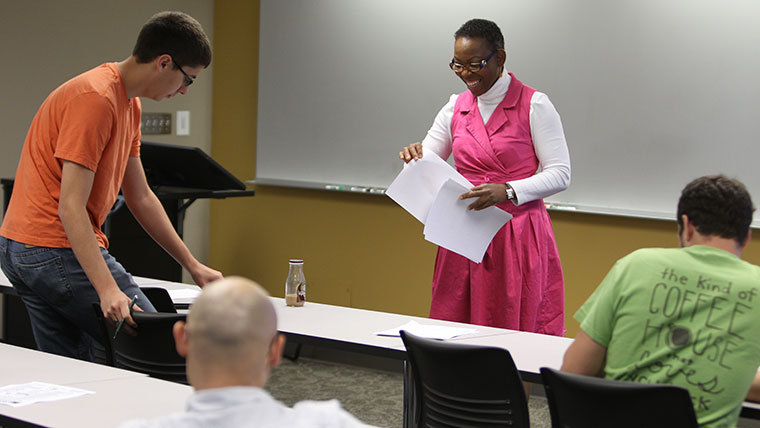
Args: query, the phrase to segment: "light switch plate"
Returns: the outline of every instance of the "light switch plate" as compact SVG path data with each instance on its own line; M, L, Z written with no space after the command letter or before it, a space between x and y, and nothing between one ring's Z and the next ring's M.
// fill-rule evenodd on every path
M190 135L190 111L177 111L176 118L176 135L181 136L185 136Z

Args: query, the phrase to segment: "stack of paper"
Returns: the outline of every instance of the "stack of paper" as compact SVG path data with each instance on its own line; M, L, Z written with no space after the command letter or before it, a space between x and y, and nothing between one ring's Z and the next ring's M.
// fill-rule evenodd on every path
M425 225L423 233L426 240L459 254L477 263L481 262L487 248L496 232L508 221L512 218L511 214L494 206L478 211L466 209L475 199L460 200L459 195L467 192L474 186L453 168L434 153L430 151L423 151L422 158L407 164L386 191L387 195Z
M190 289L189 288L175 289L169 289L168 292L171 298L174 303L185 304L192 304L196 298L200 295L201 289L199 287Z

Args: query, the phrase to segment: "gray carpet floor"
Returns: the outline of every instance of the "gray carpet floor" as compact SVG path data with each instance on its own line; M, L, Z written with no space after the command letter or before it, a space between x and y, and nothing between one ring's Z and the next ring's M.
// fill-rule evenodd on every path
M367 424L390 428L402 428L403 376L400 370L378 369L301 357L294 362L284 359L281 365L273 371L267 388L274 397L288 405L305 399L322 400L337 398L344 408ZM534 393L529 402L531 426L541 428L551 426L546 399L536 393L534 385Z

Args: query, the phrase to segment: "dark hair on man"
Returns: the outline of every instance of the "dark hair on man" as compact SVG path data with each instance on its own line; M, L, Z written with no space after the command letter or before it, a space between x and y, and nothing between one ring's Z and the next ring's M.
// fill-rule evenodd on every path
M745 243L753 215L754 208L749 194L743 183L735 179L729 178L723 175L711 175L698 178L690 182L683 190L678 203L677 216L679 231L683 228L682 214L685 214L701 235L712 235L735 240L741 245Z
M194 67L198 66L207 67L211 62L212 53L209 40L199 22L183 12L168 11L155 14L142 28L132 53L136 58L138 63L146 63L165 53L171 55L175 65Z
M500 29L494 22L483 19L471 19L462 25L454 34L455 40L464 37L472 39L475 38L480 38L486 40L491 50L495 51L500 49L504 49L504 38Z

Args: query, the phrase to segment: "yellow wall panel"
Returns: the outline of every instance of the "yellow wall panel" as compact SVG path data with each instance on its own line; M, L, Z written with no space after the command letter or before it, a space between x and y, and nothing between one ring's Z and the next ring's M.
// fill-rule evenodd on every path
M436 248L422 238L422 225L386 197L311 190L257 186L255 197L214 201L211 205L210 264L228 274L244 275L260 282L273 295L283 297L289 257L304 258L307 281L307 300L425 317L429 310L431 281ZM240 178L254 178L257 105L257 84L259 3L215 0L213 129L212 156ZM551 213L566 280L566 322L569 336L574 336L579 328L571 316L591 293L617 259L640 247L672 247L678 245L675 222L555 211ZM760 263L760 242L757 237L748 247L744 258L756 264ZM309 69L294 57L293 66Z

